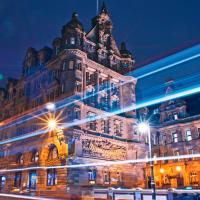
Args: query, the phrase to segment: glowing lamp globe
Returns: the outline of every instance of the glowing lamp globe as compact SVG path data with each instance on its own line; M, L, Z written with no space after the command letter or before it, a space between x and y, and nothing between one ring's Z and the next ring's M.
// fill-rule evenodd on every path
M50 110L55 110L55 104L53 103L47 103L46 105L46 109L52 111Z
M138 128L139 132L144 133L148 131L149 125L147 123L143 122L142 122L138 124Z
M160 168L160 173L164 173L164 169L162 168Z
M50 119L48 122L48 128L51 130L55 130L57 126L57 123L55 119Z
M177 166L176 169L177 172L180 172L181 171L181 167L179 166Z

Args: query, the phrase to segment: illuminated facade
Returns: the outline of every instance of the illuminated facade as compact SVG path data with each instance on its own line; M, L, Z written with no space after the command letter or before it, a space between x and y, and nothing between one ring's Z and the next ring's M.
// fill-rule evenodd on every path
M154 154L155 157L177 156L181 155L198 154L200 151L200 121L198 105L199 101L199 94L188 98L171 100L163 103L158 107L154 107L152 114L154 114L155 120L160 122L152 128L152 139ZM200 187L200 165L199 158L189 158L187 159L182 159L159 161L154 163L155 171L155 182L157 188L183 188L187 187L198 188ZM167 88L167 92L173 91L170 86Z
M61 36L53 40L53 48L45 47L39 51L32 48L28 49L24 60L22 77L18 80L9 79L6 89L0 89L0 107L1 130L0 137L1 141L0 158L0 189L4 192L33 193L46 196L73 194L81 195L81 190L89 190L93 187L106 187L110 186L123 187L144 187L144 172L145 164L128 165L96 166L70 169L62 168L37 169L34 167L68 165L105 162L109 160L123 160L141 158L146 154L146 147L143 141L136 133L134 126L136 122L136 116L135 111L122 113L124 115L108 115L108 114L135 104L135 92L136 78L122 75L132 70L135 61L123 42L119 51L112 34L112 21L104 4L100 14L92 20L92 27L88 34L84 32L83 25L79 22L78 15L74 13L70 22L63 26ZM59 116L63 124L68 125L46 133L35 135L43 130L45 115L40 113L49 112L44 106L49 102L61 102L64 107L56 112L55 116ZM32 133L34 135L25 139L19 139ZM96 116L104 116L96 120L91 120ZM29 167L29 169L18 171L16 169ZM9 172L1 171L6 168ZM78 123L83 119L85 123ZM29 119L25 120L28 115Z

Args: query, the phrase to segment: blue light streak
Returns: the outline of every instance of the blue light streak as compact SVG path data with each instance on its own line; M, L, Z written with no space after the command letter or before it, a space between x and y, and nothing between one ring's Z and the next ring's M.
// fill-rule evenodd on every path
M127 75L136 77L138 79L144 78L145 77L162 71L181 64L192 60L200 57L200 44L199 44L184 50L180 52L167 57L157 61L145 66L146 67L142 67L139 69L129 73Z
M115 111L109 112L104 112L103 114L94 116L95 117L79 120L77 120L73 122L68 123L64 123L62 124L62 128L68 128L86 123L92 121L98 120L104 118L109 117L123 113L138 109L148 106L156 104L170 100L186 96L200 92L200 84L198 85L175 92L176 93L169 94L166 96L161 96L158 98L153 98L147 101L141 102L140 103L136 105L132 105L124 108L123 109L119 109ZM48 132L50 130L39 130L41 131L32 132L32 133L17 137L1 141L0 140L0 145L9 143L21 140L43 134Z

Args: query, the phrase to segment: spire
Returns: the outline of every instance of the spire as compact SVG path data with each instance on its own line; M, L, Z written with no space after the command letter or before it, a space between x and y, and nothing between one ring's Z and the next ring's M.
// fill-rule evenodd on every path
M101 13L109 14L108 13L108 11L106 7L105 2L103 2L101 9Z
M126 58L131 57L132 57L132 56L131 52L127 50L126 45L125 41L124 43L123 41L121 44L120 52L123 57L128 57Z

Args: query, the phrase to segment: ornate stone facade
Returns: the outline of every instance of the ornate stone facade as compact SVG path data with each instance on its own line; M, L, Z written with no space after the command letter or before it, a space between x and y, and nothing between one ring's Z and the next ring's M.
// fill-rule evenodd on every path
M134 128L136 115L134 110L118 115L118 111L135 105L135 91L136 79L122 75L133 69L134 59L123 42L119 51L112 33L112 22L109 14L104 4L99 15L92 20L92 28L88 33L84 32L83 26L78 19L78 15L74 13L70 22L63 26L61 36L54 40L52 48L45 47L37 52L34 48L28 48L23 65L23 73L19 80L9 79L6 89L0 89L0 146L0 188L2 192L31 193L47 196L64 196L75 193L80 194L83 189L87 190L96 187L120 186L125 187L144 187L144 165L128 165L95 166L80 168L68 168L64 165L100 163L110 160L125 160L135 158L142 158L145 154L146 147L144 143L135 132ZM54 114L65 126L53 131L47 131L44 127ZM46 107L48 102L56 102L57 112L48 111ZM62 166L66 167L55 168L49 166Z

